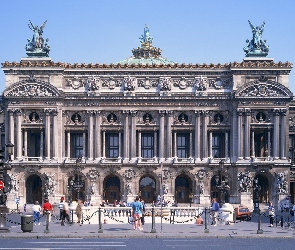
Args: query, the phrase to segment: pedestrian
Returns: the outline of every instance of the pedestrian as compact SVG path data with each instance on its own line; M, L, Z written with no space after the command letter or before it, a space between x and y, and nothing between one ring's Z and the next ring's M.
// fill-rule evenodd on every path
M63 203L63 208L62 215L61 226L65 226L65 221L66 219L69 224L70 222L69 211L69 207L68 202L64 200Z
M141 225L144 225L145 221L145 214L146 208L145 207L145 203L143 199L141 199L142 207L142 214L141 221Z
M27 208L26 209L27 204L25 203L23 207L24 214L26 214Z
M43 205L42 204L41 214L48 214L49 218L48 222L49 221L50 223L51 219L51 216L54 212L53 208L51 204L48 199L45 199Z
M63 207L64 203L63 204L64 198L65 197L61 197L60 204L59 202L58 207L60 211L60 216L59 220L62 220Z
M295 227L295 204L294 204L291 210L292 212L293 210L293 217L294 229Z
M203 220L201 216L199 215L198 214L196 221L197 226L198 225L202 225L203 224Z
M212 205L211 209L212 215L212 225L217 226L217 217L219 213L219 209L220 209L219 203L218 203L216 198L213 198L212 201Z
M141 226L142 209L143 209L142 203L139 200L139 198L138 195L132 205L132 212L134 223L133 222L134 228L134 230L139 229L139 230L143 230Z
M270 200L268 208L270 221L270 227L273 227L274 220L275 214L275 209L272 202Z
M78 202L76 209L76 213L78 221L76 222L80 224L81 227L82 224L82 219L81 221L82 215L82 210L83 204L82 200L79 199Z
M35 202L32 208L33 212L34 224L35 226L38 222L38 225L40 225L40 218L41 206L40 206L38 201L35 201Z

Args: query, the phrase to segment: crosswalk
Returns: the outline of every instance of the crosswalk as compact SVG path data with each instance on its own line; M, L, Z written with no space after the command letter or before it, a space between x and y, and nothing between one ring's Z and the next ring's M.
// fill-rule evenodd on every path
M62 240L59 238L60 239L41 240L43 241L37 240L29 240L25 241L22 243L22 247L9 247L5 248L1 247L1 250L7 250L5 249L16 250L65 250L72 249L70 250L80 249L85 249L89 250L94 249L115 249L126 248L126 242L106 239L107 240L97 239L98 240L91 239L91 242L86 239L68 239Z

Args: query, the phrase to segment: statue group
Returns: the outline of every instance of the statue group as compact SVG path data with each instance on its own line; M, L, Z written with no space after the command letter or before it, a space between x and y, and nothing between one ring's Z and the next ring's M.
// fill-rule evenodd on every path
M26 45L26 50L28 55L32 57L48 56L50 51L50 47L48 43L49 39L44 40L42 36L43 32L44 29L47 21L44 22L40 27L36 25L36 27L30 20L28 25L30 29L34 32L33 37L31 40L27 38L28 42Z
M246 57L264 57L268 55L269 47L270 46L266 46L266 40L263 41L262 38L262 34L264 30L265 22L263 22L261 26L256 26L256 27L248 20L250 26L252 30L252 37L251 41L247 40L245 41L248 43L247 46L244 47L244 52L246 53Z

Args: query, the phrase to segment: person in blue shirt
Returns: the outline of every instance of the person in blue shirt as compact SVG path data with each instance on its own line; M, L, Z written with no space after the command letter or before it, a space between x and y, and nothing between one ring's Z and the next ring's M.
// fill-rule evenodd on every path
M218 203L216 198L214 198L213 197L211 210L212 214L212 224L215 226L217 226L217 215L218 217L219 212L218 212L220 208L219 203Z
M138 195L132 205L132 211L134 223L134 230L139 229L139 230L143 230L141 224L141 219L142 215L143 207L142 203L139 200L139 198Z
M272 202L269 202L269 207L268 207L270 222L270 227L273 227L275 214L275 209Z

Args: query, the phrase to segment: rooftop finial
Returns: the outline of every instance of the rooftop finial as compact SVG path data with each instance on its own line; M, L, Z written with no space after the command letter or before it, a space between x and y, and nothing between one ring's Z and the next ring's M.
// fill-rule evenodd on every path
M26 47L27 55L30 57L48 57L49 55L50 47L48 44L49 39L45 39L47 40L45 42L42 36L43 32L43 31L47 22L47 20L44 22L42 26L38 27L37 24L35 27L33 24L29 19L29 23L28 25L30 29L34 32L33 37L30 41L30 39L26 39L28 40L28 44L27 42Z
M247 46L244 47L244 52L246 53L246 57L266 57L268 54L269 50L269 46L266 46L266 40L263 41L262 38L262 34L264 30L265 22L263 22L261 26L256 26L256 27L248 20L249 23L252 30L252 35L253 33L252 39L250 42L247 38L246 42L248 43Z
M149 44L151 47L153 39L150 34L149 32L149 28L147 24L146 23L144 30L144 34L139 38L142 45L143 46L145 46Z

